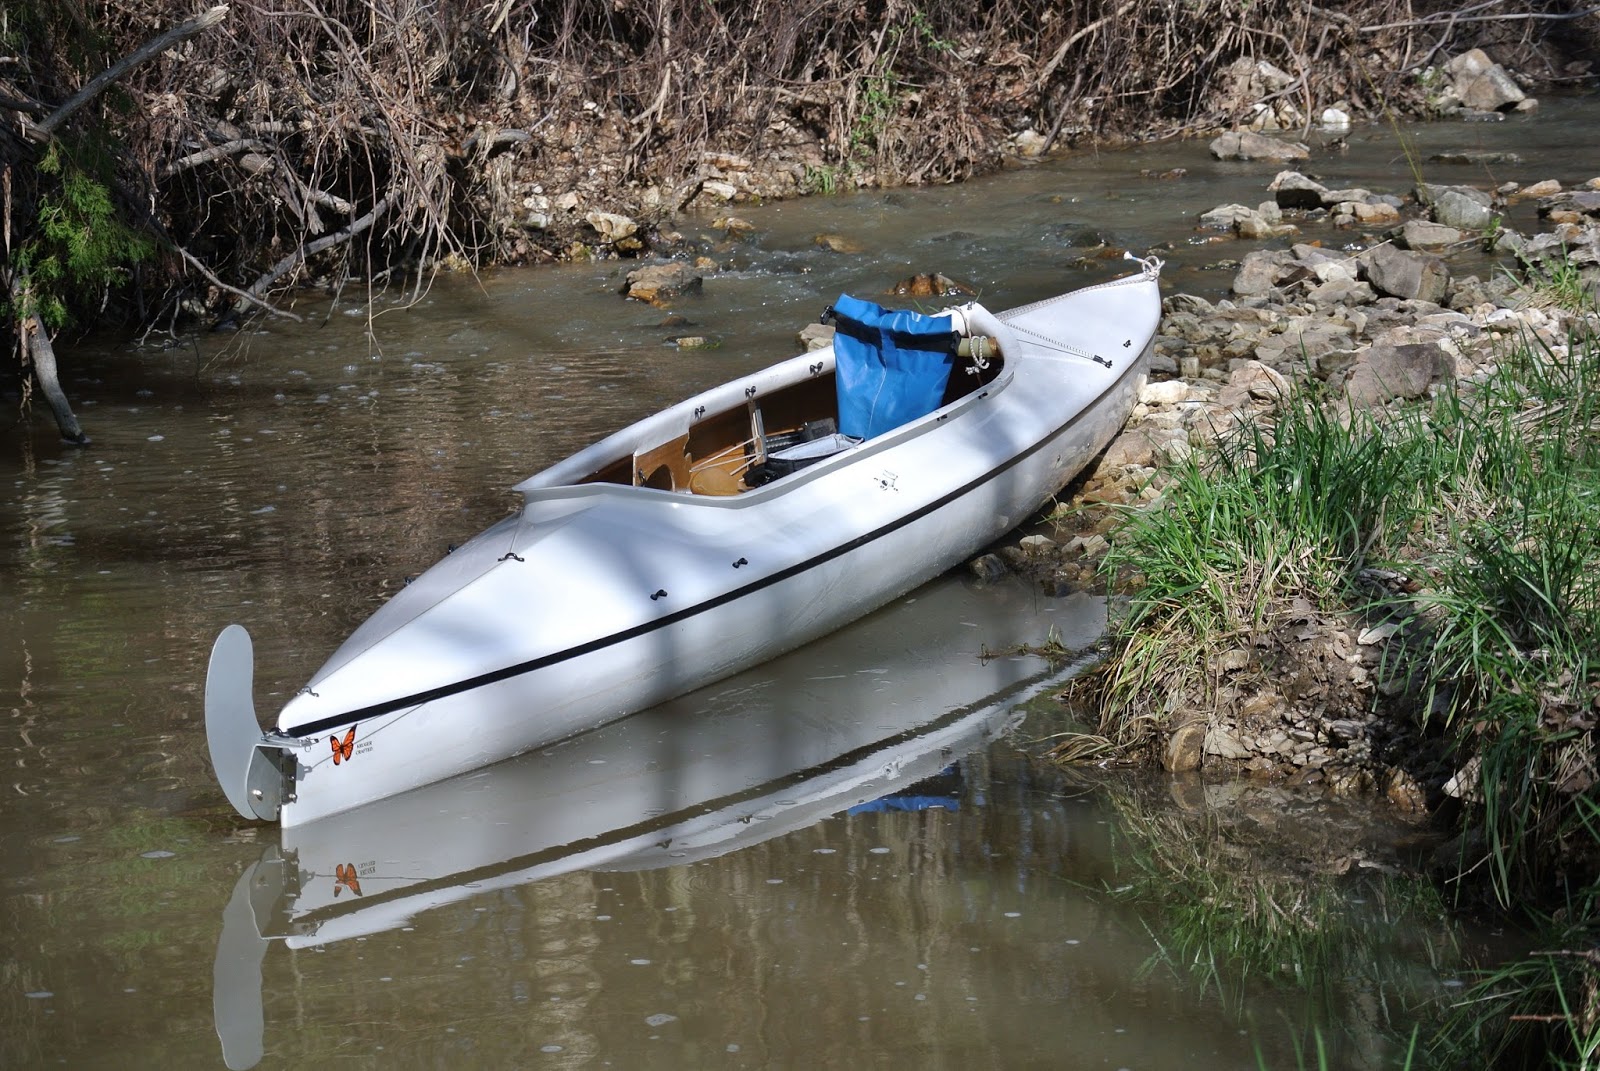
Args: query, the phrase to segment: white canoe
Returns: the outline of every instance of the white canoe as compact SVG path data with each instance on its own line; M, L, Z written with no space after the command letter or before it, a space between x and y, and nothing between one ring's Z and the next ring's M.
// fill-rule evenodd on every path
M1114 437L1134 404L1160 317L1158 261L1131 275L995 315L974 303L948 313L961 333L992 339L997 353L982 370L958 361L945 403L932 412L759 487L743 486L744 469L764 457L763 441L830 415L835 405L832 349L810 352L702 393L614 434L518 485L525 505L436 564L362 624L279 714L275 731L261 732L251 703L251 641L237 624L223 631L213 650L206 691L208 741L218 781L239 813L291 826L463 773L586 731L740 671L837 629L947 570L1020 523L1071 480Z

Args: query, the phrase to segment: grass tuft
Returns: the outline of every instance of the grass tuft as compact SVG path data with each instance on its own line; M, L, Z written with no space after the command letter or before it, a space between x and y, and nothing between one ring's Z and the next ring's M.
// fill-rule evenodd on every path
M1454 776L1428 787L1455 797L1460 830L1453 887L1463 901L1485 896L1508 915L1526 917L1557 903L1563 928L1538 952L1487 977L1456 1030L1477 1051L1503 1054L1508 1066L1547 1066L1514 1053L1543 1044L1558 1067L1600 1069L1600 805L1600 346L1592 318L1562 342L1530 337L1505 347L1479 376L1400 411L1353 415L1306 392L1283 401L1270 419L1220 436L1209 456L1194 455L1178 471L1157 507L1130 515L1113 535L1108 567L1137 579L1105 669L1083 683L1102 706L1097 736L1125 748L1149 746L1171 727L1176 712L1217 710L1217 657L1271 626L1272 609L1300 599L1327 613L1377 613L1402 624L1400 653L1386 668L1404 687L1377 691L1394 696L1389 714L1443 739ZM1575 272L1551 266L1542 281L1556 303L1577 299ZM1359 583L1364 570L1382 569L1409 579L1401 590L1371 596ZM1195 957L1181 941L1173 958Z

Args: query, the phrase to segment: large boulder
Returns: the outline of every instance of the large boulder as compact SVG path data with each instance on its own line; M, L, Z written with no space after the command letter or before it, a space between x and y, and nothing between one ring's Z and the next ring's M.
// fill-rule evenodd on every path
M1484 112L1513 110L1525 100L1526 96L1507 71L1480 49L1475 48L1454 58L1445 64L1445 70L1451 77L1455 95L1467 109Z
M1259 160L1286 163L1308 160L1310 156L1308 148L1303 144L1287 141L1248 131L1228 132L1213 140L1209 147L1211 153L1217 160Z

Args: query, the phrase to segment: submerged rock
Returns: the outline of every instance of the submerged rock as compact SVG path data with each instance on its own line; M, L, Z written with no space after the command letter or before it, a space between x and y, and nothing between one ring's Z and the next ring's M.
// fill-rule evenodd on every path
M1310 159L1309 149L1302 143L1288 141L1249 131L1238 131L1224 134L1213 140L1209 147L1211 153L1217 160L1227 160L1292 162Z
M864 252L864 246L858 241L843 235L835 234L820 234L813 237L813 244L818 247L835 253L846 254L859 254Z
M947 296L951 295L972 296L977 292L971 287L957 281L941 273L920 273L901 280L889 291L893 294L903 296Z
M658 305L687 293L699 291L703 286L703 278L694 268L682 262L674 261L664 264L650 265L633 270L627 274L622 292L628 298Z

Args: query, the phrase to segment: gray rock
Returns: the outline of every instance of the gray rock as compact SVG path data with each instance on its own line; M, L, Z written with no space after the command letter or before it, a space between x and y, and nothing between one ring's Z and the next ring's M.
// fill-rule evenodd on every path
M1317 307L1345 307L1368 304L1375 300L1377 295L1372 286L1365 282L1341 278L1331 280L1313 287L1306 294L1307 300Z
M1364 188L1327 189L1323 196L1323 206L1330 208L1346 203L1366 203L1375 200L1375 195L1370 191Z
M1435 343L1375 344L1363 352L1343 383L1345 397L1354 409L1380 406L1393 399L1411 399L1423 397L1434 384L1452 381L1455 364L1441 346Z
M1246 360L1232 370L1226 383L1217 394L1217 405L1227 409L1240 409L1256 403L1274 403L1289 397L1291 390L1289 382L1282 374L1258 361Z
M1269 239L1298 233L1298 228L1292 224L1274 223L1262 216L1258 215L1240 221L1237 228L1240 237L1246 239Z
M1475 48L1454 58L1445 64L1445 70L1451 75L1456 96L1467 109L1488 112L1508 110L1525 100L1526 96L1507 71L1480 49Z
M1228 759L1242 759L1250 757L1251 753L1232 732L1220 726L1213 725L1208 727L1205 733L1203 748L1205 754Z
M1237 203L1221 205L1202 213L1200 220L1201 226L1231 230L1235 229L1243 219L1260 218L1257 209Z
M1274 195L1277 204L1281 209L1296 210L1311 210L1324 207L1326 203L1324 199L1327 189L1321 184L1296 171L1285 171L1278 174L1268 188Z
M1449 271L1443 261L1436 256L1399 249L1391 244L1386 243L1374 247L1359 256L1368 280L1377 291L1399 298L1443 303L1448 289Z
M1270 293L1276 283L1279 271L1288 257L1280 251L1266 250L1255 250L1244 257L1236 274L1232 287L1234 294L1241 296L1258 296Z
M1180 293L1171 295L1164 302L1167 311L1172 314L1185 313L1196 317L1213 315L1215 308L1212 303L1201 297L1194 295Z
M1291 252L1294 260L1309 267L1323 261L1345 259L1345 254L1325 248L1321 246L1307 243L1296 243L1291 246Z
M1430 162L1455 165L1521 165L1523 160L1519 153L1508 151L1473 150L1455 150L1432 154L1429 158Z
M1218 160L1259 160L1275 162L1293 162L1307 160L1311 157L1308 148L1303 144L1287 141L1248 131L1224 133L1209 145L1210 153Z
M1301 264L1308 264L1312 273L1319 282L1354 281L1359 278L1359 263L1354 260L1341 257L1328 257L1308 262L1302 259Z
M1315 368L1322 357L1330 352L1350 349L1354 343L1354 328L1348 322L1331 320L1325 317L1305 317L1289 322L1281 333L1258 346L1256 352L1257 359L1274 367Z
M1492 207L1493 199L1489 193L1468 185L1431 183L1418 183L1414 191L1417 200L1425 205L1432 206L1443 193L1454 192L1478 202L1485 207Z
M1469 231L1481 231L1488 227L1494 218L1493 208L1486 195L1475 197L1459 190L1445 190L1438 195L1432 204L1432 214L1435 221L1443 225ZM1474 195L1481 191L1469 191Z
M1403 225L1402 240L1407 248L1415 251L1436 252L1452 247L1465 240L1465 236L1461 230L1447 225L1420 220L1410 220Z
M1574 190L1539 200L1538 210L1541 217L1548 217L1554 212L1565 209L1587 216L1600 216L1600 190Z

